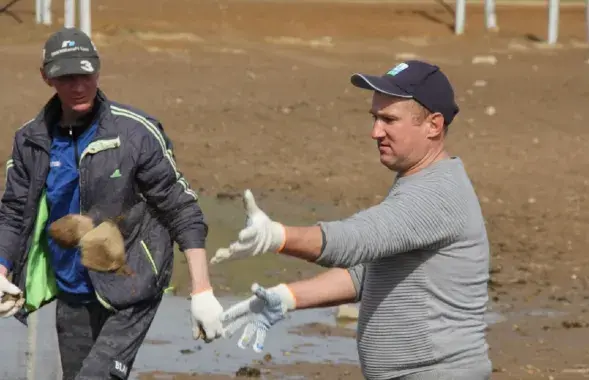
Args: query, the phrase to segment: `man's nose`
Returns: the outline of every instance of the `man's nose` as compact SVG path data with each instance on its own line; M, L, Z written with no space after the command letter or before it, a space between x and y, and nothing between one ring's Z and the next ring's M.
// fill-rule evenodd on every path
M384 129L381 122L378 119L374 121L371 135L372 139L377 140L382 138L385 136Z
M84 82L82 79L78 78L76 78L75 80L74 78L73 85L72 83L74 89L80 91L84 88Z
M73 89L79 91L83 90L85 87L86 82L84 77L76 75L71 78L71 80L70 84Z

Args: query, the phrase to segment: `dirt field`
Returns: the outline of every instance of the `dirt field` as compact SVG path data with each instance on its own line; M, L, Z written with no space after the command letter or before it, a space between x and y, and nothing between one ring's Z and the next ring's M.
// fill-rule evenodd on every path
M453 81L461 110L450 130L450 151L464 160L482 202L493 247L492 309L510 314L508 321L490 327L489 334L496 379L576 379L589 377L587 306L589 283L586 268L589 219L587 192L589 163L586 157L589 90L588 61L583 8L562 7L559 47L549 48L537 42L546 38L546 7L498 6L499 33L484 32L481 6L468 6L466 35L452 35L452 14L438 4L420 5L250 1L173 1L103 0L94 4L93 22L94 38L103 57L102 89L112 98L141 107L160 118L176 146L179 166L194 187L206 196L238 194L248 186L265 201L297 203L319 218L346 214L381 200L394 176L378 165L378 153L370 139L369 94L351 87L348 77L354 72L382 73L401 60L416 56L439 64ZM0 15L0 117L2 121L0 156L9 157L13 130L34 115L51 94L37 74L43 40L54 29L33 25L32 2L20 3L12 9L24 21L21 25L8 15ZM305 378L360 379L357 367L300 365L294 369L268 366L270 373L304 373ZM525 315L525 311L543 308L564 313L558 317ZM495 56L497 64L472 64L474 56ZM222 282L225 273L222 266L213 269L214 278ZM299 271L282 271L287 279L303 275ZM323 213L310 204L321 204L335 211ZM276 206L271 212L287 214L290 210ZM63 10L56 6L54 18L57 23ZM153 373L145 379L172 378ZM185 374L174 379L207 378Z

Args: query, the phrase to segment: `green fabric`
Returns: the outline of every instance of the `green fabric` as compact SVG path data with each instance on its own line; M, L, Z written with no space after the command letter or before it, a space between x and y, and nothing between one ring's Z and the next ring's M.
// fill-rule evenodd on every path
M40 201L34 228L33 240L28 254L27 265L26 290L25 294L26 298L25 303L25 308L30 312L37 310L44 304L51 301L57 295L57 286L55 276L50 264L49 251L45 228L49 213L45 191L43 191Z

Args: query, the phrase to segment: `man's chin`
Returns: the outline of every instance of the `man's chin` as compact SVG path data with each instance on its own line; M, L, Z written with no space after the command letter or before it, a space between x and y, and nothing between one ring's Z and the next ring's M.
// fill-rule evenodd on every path
M381 153L380 158L380 163L388 169L394 172L398 172L401 170L399 160L398 160L387 155L382 155Z
M391 162L390 158L382 155L380 157L380 161L382 165L391 170L395 170L391 168L394 167L394 162Z
M79 104L76 104L71 106L71 108L74 112L82 114L91 111L93 105L91 104L93 103L83 103Z

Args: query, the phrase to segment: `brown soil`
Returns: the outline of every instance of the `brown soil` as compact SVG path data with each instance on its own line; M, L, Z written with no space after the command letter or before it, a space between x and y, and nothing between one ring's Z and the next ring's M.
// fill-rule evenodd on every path
M585 153L589 138L587 46L578 42L585 39L584 11L578 7L563 7L560 16L560 45L552 49L537 41L546 38L546 7L498 6L498 33L484 33L481 6L468 6L466 35L452 35L452 15L438 4L373 4L232 0L215 1L163 0L153 2L104 0L93 4L94 37L103 57L102 88L111 98L140 107L159 117L174 142L180 169L202 194L237 193L250 186L261 199L283 199L304 204L309 201L334 205L343 215L381 200L393 177L379 165L374 143L370 140L369 93L352 88L348 76L357 71L380 73L412 54L440 64L455 84L461 111L450 132L449 150L464 159L483 206L493 250L491 294L501 310L514 311L544 307L568 312L566 319L576 321L587 315L588 279L586 272L589 218L587 194L589 165ZM527 316L518 322L510 320L490 327L489 337L495 369L493 379L578 379L589 375L588 329L584 323L563 325L560 319ZM21 25L8 15L0 15L0 110L5 136L0 142L0 156L9 157L14 129L33 116L51 94L37 74L43 39L59 25L49 28L33 25L32 2L19 2L13 9L24 21ZM302 364L288 369L312 378L321 371L321 379L360 378L357 369ZM495 55L498 64L471 64L475 55ZM213 278L223 278L222 269L213 269ZM56 1L55 20L63 13ZM496 114L485 113L492 106Z

